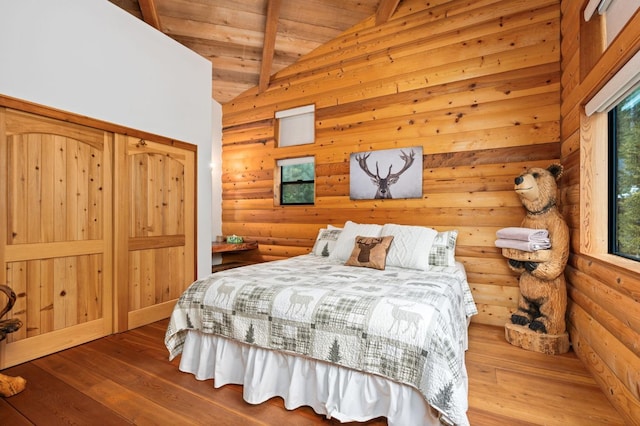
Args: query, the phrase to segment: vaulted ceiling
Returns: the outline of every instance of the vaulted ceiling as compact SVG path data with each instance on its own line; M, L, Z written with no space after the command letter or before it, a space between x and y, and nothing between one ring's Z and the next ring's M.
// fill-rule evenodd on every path
M270 76L296 61L301 57L354 25L375 14L377 22L385 22L397 8L399 0L173 0L109 0L115 4L212 62L213 98L223 105L248 89L258 86L262 90L267 89Z

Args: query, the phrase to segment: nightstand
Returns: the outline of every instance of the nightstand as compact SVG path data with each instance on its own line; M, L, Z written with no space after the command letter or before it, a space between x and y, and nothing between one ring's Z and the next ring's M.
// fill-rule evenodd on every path
M257 249L258 245L257 241L245 241L241 243L236 244L223 242L220 243L214 241L211 246L212 254L231 253L253 250ZM256 262L244 261L231 261L233 262L224 263L216 265L212 265L212 272L217 272L255 263Z

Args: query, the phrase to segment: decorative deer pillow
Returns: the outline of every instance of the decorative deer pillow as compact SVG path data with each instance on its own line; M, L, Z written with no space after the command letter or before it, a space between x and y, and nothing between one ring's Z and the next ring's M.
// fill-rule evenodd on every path
M393 236L369 237L357 236L355 239L355 245L351 255L345 264L348 266L354 266L367 267L381 270L385 269L387 254L394 237Z

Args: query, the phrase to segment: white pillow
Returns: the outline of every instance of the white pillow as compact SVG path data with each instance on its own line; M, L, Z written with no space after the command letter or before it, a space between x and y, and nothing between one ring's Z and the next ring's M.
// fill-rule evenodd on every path
M333 250L337 242L338 238L342 231L343 230L339 228L332 227L328 229L320 229L316 240L311 252L315 255L319 256L328 257Z
M425 270L429 270L429 254L434 240L437 234L436 230L427 227L392 224L385 224L382 229L381 236L393 236L394 238L389 250L386 261L386 266L394 266L412 269Z
M345 262L349 259L354 247L355 239L357 236L370 237L377 237L381 236L382 225L374 224L359 224L351 221L347 221L344 226L342 231L339 236L335 246L329 257L332 259L336 259Z

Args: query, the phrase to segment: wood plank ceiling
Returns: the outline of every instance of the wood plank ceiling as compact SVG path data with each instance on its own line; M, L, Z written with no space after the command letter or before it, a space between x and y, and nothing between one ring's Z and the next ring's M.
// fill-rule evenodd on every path
M292 0L109 0L115 4L212 62L213 98L223 105L245 91L258 85L264 91L268 86L270 76L294 62L307 53L367 18L376 14L376 23L384 23L393 13L401 0L307 0L303 2Z

